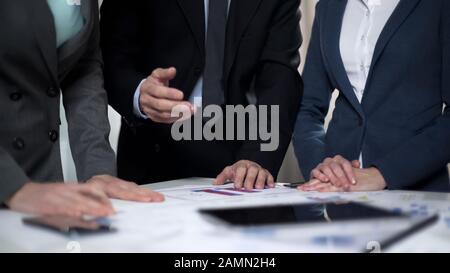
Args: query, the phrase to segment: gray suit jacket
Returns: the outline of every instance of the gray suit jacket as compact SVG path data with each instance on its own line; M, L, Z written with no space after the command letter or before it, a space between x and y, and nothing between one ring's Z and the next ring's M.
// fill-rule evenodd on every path
M95 175L102 174L116 175L115 156L108 142L110 128L107 116L107 98L103 86L102 62L99 47L98 11L97 1L82 0L82 9L86 24L78 35L57 49L53 17L46 0L0 0L0 179L0 204L31 180L37 182L55 182L63 180L59 146L60 106L61 89L68 122L70 142L79 180L84 181Z

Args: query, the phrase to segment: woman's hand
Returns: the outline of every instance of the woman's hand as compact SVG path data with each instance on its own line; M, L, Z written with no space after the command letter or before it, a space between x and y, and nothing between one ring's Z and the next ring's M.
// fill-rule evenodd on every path
M111 215L115 213L110 198L120 199L124 200L146 202L160 202L164 200L164 196L159 193L137 186L135 183L127 182L111 176L105 175L92 177L87 183L81 184L48 183L44 184L30 182L26 184L9 199L5 204L12 210L25 213L41 215L55 215L79 217L84 216L89 216L102 217Z
M353 172L354 172L357 183L348 187L340 187L333 184L329 182L324 182L318 179L313 179L307 183L303 185L298 187L299 190L304 191L331 192L341 192L348 191L352 192L371 191L380 191L386 189L387 185L382 175L377 168L373 168L361 169L357 168L353 168Z
M129 201L146 202L160 202L164 201L164 196L157 192L141 187L139 187L136 183L125 181L115 177L107 175L94 176L94 177L87 181L87 184L95 185L101 188L106 194L109 198L125 200Z
M360 162L356 160L351 162L343 157L339 155L332 158L327 158L313 170L310 175L311 180L318 180L322 182L330 183L335 186L340 188L349 189L352 185L356 185L357 181L355 176L354 169L360 168Z
M18 191L5 203L12 210L25 213L40 215L57 215L79 217L86 215L91 216L103 217L111 215L115 213L111 203L108 197L100 187L94 184L63 184L65 183L40 184L31 182L26 184Z

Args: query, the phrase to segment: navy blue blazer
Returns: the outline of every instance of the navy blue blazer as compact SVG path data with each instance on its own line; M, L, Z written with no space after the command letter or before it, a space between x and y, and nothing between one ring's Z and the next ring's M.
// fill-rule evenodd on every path
M304 95L297 121L294 136L294 147L303 173L307 179L311 171L328 156L341 155L350 160L357 160L362 150L364 167L377 167L386 180L389 189L398 190L450 191L449 175L446 166L450 158L450 0L401 0L382 32L376 46L363 100L359 103L348 78L341 57L339 43L343 18L347 0L321 0L316 7L316 17L303 76L304 80ZM340 91L328 130L324 131L324 119L328 111L332 92L336 89Z

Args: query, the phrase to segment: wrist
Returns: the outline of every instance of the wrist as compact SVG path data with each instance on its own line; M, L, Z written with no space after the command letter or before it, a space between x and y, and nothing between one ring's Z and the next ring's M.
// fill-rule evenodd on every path
M29 190L29 189L34 187L36 183L30 181L26 183L13 194L7 199L3 202L3 205L7 208L11 208L12 205L16 197L20 194Z
M378 168L374 167L372 167L370 168L371 172L373 172L375 177L377 177L377 181L382 188L385 189L387 188L387 184L384 178L384 177Z
M111 181L112 176L111 176L107 174L99 174L101 175L96 175L91 177L87 182L88 183L92 183L98 185L96 186L104 187L107 183L108 185L108 181Z

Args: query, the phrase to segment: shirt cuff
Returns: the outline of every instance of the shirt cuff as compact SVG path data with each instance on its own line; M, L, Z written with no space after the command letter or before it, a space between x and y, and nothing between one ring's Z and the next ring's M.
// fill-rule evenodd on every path
M141 111L140 106L139 100L140 98L140 91L142 84L147 80L145 79L141 81L136 90L134 94L133 101L133 113L138 117L144 119L148 119L148 117Z

